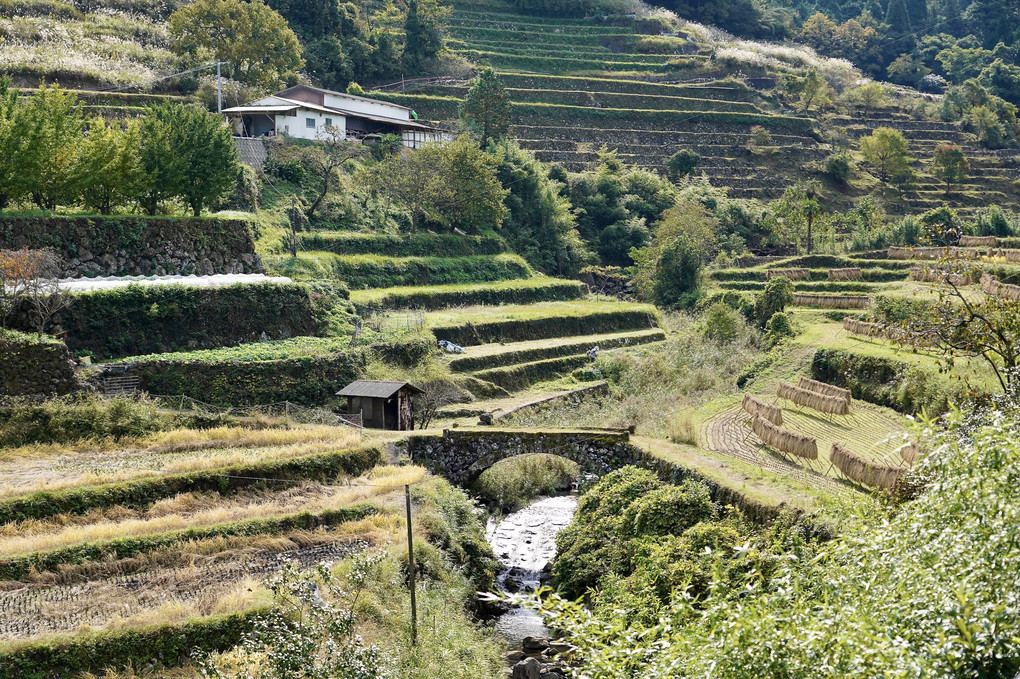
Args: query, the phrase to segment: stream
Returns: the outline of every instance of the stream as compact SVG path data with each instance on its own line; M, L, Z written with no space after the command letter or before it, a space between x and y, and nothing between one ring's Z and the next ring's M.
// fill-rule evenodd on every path
M496 581L499 589L510 592L526 591L539 588L542 570L556 554L555 538L557 533L569 525L576 509L578 500L576 495L565 495L541 499L516 512L508 515L498 522L490 520L487 529L487 538L496 556L506 568ZM509 648L520 648L522 640L527 636L546 637L550 634L538 614L530 609L515 607L499 617L495 624L496 630L506 639Z

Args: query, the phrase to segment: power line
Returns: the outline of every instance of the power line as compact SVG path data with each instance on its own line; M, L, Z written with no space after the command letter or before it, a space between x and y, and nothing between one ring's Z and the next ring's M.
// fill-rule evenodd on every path
M120 86L104 88L99 88L92 91L99 92L116 92L143 86L189 74L216 67L222 62L215 62L172 74L134 83L125 84Z

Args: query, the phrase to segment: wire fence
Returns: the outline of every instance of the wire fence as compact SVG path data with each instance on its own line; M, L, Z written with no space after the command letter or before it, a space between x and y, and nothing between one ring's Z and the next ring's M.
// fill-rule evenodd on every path
M149 395L160 407L178 412L191 412L203 414L242 417L264 417L283 418L290 422L300 424L313 424L333 426L348 426L363 429L363 421L361 413L341 415L325 408L313 408L287 401L259 405L241 406L219 406L202 402L184 395Z

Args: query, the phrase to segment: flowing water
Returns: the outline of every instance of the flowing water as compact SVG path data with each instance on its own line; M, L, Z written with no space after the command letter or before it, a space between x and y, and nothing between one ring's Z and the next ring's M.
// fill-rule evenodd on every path
M542 571L555 555L555 535L570 524L577 505L577 496L567 495L539 500L497 522L491 521L487 527L487 538L497 558L507 567L499 577L497 585L506 591L525 591L539 588ZM549 632L538 615L532 610L518 607L510 610L498 619L495 626L511 648L519 648L525 636L548 636Z

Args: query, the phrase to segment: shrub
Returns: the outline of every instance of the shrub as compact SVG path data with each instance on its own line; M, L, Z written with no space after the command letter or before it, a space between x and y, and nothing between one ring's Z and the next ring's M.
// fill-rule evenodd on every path
M677 152L666 161L666 166L667 174L671 179L675 181L685 176L692 174L700 162L701 158L698 154L690 150L683 149Z
M852 172L852 162L849 154L841 152L831 154L826 157L824 165L824 173L835 182L841 185L846 184Z
M92 395L82 394L58 398L46 401L18 400L9 402L0 409L0 447L29 445L33 443L48 444L60 444L86 440L90 441L140 436L169 428L175 423L175 418L159 410L155 403L147 400L122 397L107 399Z
M740 325L740 319L736 310L724 301L718 301L706 310L703 320L704 324L703 334L706 338L721 342L734 342L737 338Z
M711 518L714 510L708 488L705 484L687 480L681 485L665 485L650 491L630 504L624 512L620 526L621 536L631 538L645 536L677 535L701 522Z
M765 332L762 338L764 348L768 349L784 339L795 335L795 331L787 314L783 312L776 312L767 322L765 328Z
M793 281L783 276L769 280L762 291L755 298L753 311L755 320L760 327L764 328L774 314L784 311L786 306L793 301Z

